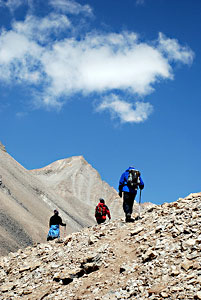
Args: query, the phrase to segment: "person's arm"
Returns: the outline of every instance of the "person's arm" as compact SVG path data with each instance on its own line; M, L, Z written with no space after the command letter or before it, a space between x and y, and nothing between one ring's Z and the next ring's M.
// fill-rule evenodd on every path
M49 229L51 227L52 223L52 216L49 221Z
M66 224L62 222L62 218L60 217L59 216L60 220L59 225L64 226L66 226Z
M98 204L95 209L95 218L97 216Z
M124 185L125 175L125 171L121 176L119 183L119 196L122 197L122 189Z
M144 183L140 175L139 179L140 177L140 182L139 187L141 191L144 187Z
M110 211L109 210L107 206L106 207L106 214L107 214L109 219L111 219Z

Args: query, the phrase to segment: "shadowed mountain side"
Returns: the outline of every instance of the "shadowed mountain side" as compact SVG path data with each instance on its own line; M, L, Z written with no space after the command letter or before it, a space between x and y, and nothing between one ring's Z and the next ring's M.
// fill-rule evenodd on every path
M1 232L0 237L1 241L0 246L0 253L4 255L9 252L12 251L19 249L19 247L24 247L29 245L33 243L32 238L32 234L30 234L30 230L28 230L32 228L27 228L26 215L20 209L20 215L16 216L17 212L18 214L17 207L13 204L15 210L13 210L9 211L9 207L3 203L1 203L0 218L0 224ZM33 219L34 219L30 214L29 219L29 225L33 225ZM6 199L7 204L9 205L9 199ZM15 215L13 215L13 212L15 212ZM44 239L40 239L41 241ZM2 196L1 199L2 201ZM37 230L37 225L36 228Z

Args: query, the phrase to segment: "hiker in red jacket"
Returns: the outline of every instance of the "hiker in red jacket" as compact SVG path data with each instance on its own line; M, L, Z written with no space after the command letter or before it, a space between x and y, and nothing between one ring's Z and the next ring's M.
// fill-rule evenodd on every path
M100 198L99 201L100 201L99 203L96 207L95 212L95 217L97 221L98 224L104 223L106 221L106 217L107 215L110 220L111 218L110 212L108 208L105 204L105 203L104 199Z

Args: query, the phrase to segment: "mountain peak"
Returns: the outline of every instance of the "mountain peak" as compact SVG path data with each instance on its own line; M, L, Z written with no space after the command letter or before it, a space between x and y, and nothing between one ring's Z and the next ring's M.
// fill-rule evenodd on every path
M43 168L34 170L27 170L13 159L9 154L4 151L0 151L0 173L1 177L0 194L1 203L0 220L1 241L0 246L0 255L4 255L10 252L34 243L45 241L47 236L49 219L52 214L54 209L58 209L63 220L67 225L67 232L70 233L95 224L94 211L100 197L104 197L112 212L112 218L119 217L122 213L121 201L112 201L119 198L117 192L105 182L101 178L98 172L81 156L76 156L59 160L54 162Z

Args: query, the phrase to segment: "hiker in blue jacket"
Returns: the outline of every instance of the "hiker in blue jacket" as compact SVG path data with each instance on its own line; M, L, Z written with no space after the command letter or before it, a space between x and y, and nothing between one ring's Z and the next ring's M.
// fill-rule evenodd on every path
M57 211L55 208L54 213L54 215L50 218L49 225L50 228L48 233L47 240L47 241L52 240L56 238L59 238L60 236L60 225L66 227L66 224L62 222L62 220L60 216L59 215L58 209Z
M139 187L141 191L144 187L144 183L140 175L140 172L133 167L129 167L121 176L119 183L119 195L121 198L123 193L123 209L125 213L125 218L126 222L130 222L134 220L131 217L133 210L133 206L137 191Z

